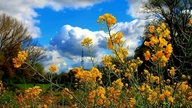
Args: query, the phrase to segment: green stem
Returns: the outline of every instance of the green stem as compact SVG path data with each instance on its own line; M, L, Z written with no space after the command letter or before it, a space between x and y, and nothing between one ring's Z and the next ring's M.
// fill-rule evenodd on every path
M88 51L91 58L92 65L94 68L95 65L92 54L91 49L91 48L92 47L88 46Z

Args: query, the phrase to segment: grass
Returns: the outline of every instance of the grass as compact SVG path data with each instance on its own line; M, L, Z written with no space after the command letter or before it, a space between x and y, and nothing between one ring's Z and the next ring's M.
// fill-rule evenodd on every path
M16 84L17 87L22 90L25 90L29 88L34 87L34 84L30 83L32 84ZM50 86L51 88L51 84L35 84L35 86L39 86L43 91L46 91ZM59 84L59 86L63 86L63 84Z

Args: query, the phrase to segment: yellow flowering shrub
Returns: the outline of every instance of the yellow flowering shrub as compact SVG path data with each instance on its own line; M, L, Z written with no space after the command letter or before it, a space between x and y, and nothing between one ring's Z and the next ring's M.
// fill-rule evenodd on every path
M28 55L25 51L19 51L17 57L13 58L12 60L15 68L17 68L21 67L21 66L25 61L27 59Z
M40 94L42 91L42 90L39 86L35 86L31 88L29 88L26 90L25 90L24 94L19 94L17 97L18 100L20 105L22 106L26 106L33 107L31 106L35 105L36 102L40 101Z
M151 51L147 50L144 54L145 60L149 60L153 62L158 62L160 63L162 67L166 66L166 64L168 61L170 57L172 52L173 52L172 45L168 42L171 38L169 34L170 34L170 32L166 26L165 23L162 23L160 26L155 29L155 27L150 27L150 32L151 33L152 33L149 38L149 41L145 41L144 44L145 45L151 48ZM152 31L153 29L153 32L151 32Z
M105 88L101 87L103 86L98 86L95 90L91 91L88 96L88 101L92 103L90 104L95 104L96 106L103 105L103 107L106 103L106 98L105 94L106 96L106 92Z

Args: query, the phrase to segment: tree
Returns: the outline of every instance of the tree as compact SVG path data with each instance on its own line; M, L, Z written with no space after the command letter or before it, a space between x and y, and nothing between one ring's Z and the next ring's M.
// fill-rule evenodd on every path
M22 23L11 17L5 14L1 14L0 17L0 80L5 80L14 77L18 78L23 76L26 78L26 76L30 77L31 74L34 74L33 68L32 70L31 67L24 65L23 68L19 69L15 69L13 66L12 62L12 58L16 57L18 53L20 50L24 50L28 53L28 57L29 61L28 63L35 67L35 69L40 69L37 71L41 71L42 73L43 69L41 65L40 67L39 61L45 57L45 51L43 48L39 47L33 42L32 38L25 27L24 27ZM25 74L20 74L21 72L21 71ZM29 74L28 75L29 72L33 72ZM17 74L19 74L19 76L17 77Z
M171 37L172 37L170 41L173 47L173 52L171 57L168 63L168 67L174 66L175 67L176 67L180 74L180 75L184 73L185 74L190 73L188 72L192 71L192 52L191 54L192 48L192 35L191 26L189 25L189 21L191 17L192 1L192 0L148 0L150 1L145 4L145 11L155 18L156 23L158 23L165 22L166 24L169 28ZM142 56L143 52L146 48L143 43L143 45L138 48L137 48L135 57L136 56ZM147 61L143 62L146 63L146 62Z
M1 61L0 69L1 71L1 75L3 75L5 77L11 77L15 76L14 70L12 64L12 58L16 56L14 55L17 55L18 51L22 49L21 48L22 43L27 41L31 39L32 38L28 35L27 30L22 24L15 19L11 18L11 17L4 14L3 14L1 15L0 16L0 46L1 58L5 58Z

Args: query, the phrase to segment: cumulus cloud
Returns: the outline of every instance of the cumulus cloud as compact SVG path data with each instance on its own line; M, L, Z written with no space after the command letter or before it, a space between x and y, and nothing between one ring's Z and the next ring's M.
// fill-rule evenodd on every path
M91 59L90 55L87 50L87 48L81 46L81 42L85 37L89 37L93 39L92 52L92 56L95 62L100 62L101 58L101 54L102 56L105 52L102 50L105 48L106 44L105 40L106 34L102 31L91 31L87 29L83 29L79 27L73 27L69 25L64 25L58 33L50 40L50 44L47 49L48 49L48 53L47 54L48 56L46 60L43 64L46 66L44 67L48 67L52 62L57 64L60 66L60 70L64 70L66 71L73 67L79 66L83 65L81 64L82 58L82 49L83 51L83 56L84 64L85 68L89 68L92 66L91 62L90 58ZM66 63L66 66L64 66L68 68L63 68L61 65L63 64L61 63ZM99 43L102 42L104 43Z
M93 40L92 55L95 62L96 63L100 63L102 58L104 55L109 53L109 51L107 48L106 41L106 37L108 37L108 36L105 32L101 31L92 31L78 27L74 27L69 25L64 25L58 33L52 38L50 42L50 46L48 48L50 57L52 56L58 55L58 59L54 58L57 62L54 63L60 63L61 58L63 62L67 60L68 65L67 63L66 67L70 68L78 66L81 66L82 54L82 48L83 48L84 54L83 52L84 60L84 64L85 68L89 68L92 66L89 54L88 53L87 49L82 47L81 46L81 42L83 38L88 37L92 38ZM112 30L114 31L112 32L122 31L124 35L125 45L127 48L129 52L129 56L133 56L135 50L137 46L138 48L139 38L143 32L143 27L142 24L144 23L137 19L134 20L130 22L123 22L117 23L116 28ZM49 64L52 62L53 56ZM57 52L55 55L55 51Z
M97 3L99 3L105 0L49 0L48 5L52 7L54 9L58 11L58 10L62 10L64 8L75 8L75 9L87 7L92 6Z
M136 19L130 22L123 22L117 23L117 25L115 29L113 30L116 31L120 31L124 34L124 38L123 38L125 41L124 47L127 47L129 52L129 56L133 56L134 54L135 49L139 46L140 40L141 42L140 38L142 35L144 30L144 26L143 28L145 22L144 20L140 20Z
M83 29L79 27L73 27L69 25L64 25L60 31L60 32L57 33L56 36L53 37L50 42L50 45L53 46L58 49L62 51L62 52L66 57L71 58L74 56L81 56L82 48L84 47L81 47L81 42L85 37L89 37L93 39L93 56L96 56L96 51L100 50L99 49L98 44L101 44L100 42L98 41L102 41L105 39L101 36L104 35L105 35L105 33L101 31L99 31L93 32L87 29ZM90 55L86 52L84 52L84 56L87 56ZM99 46L103 46L105 45L101 45ZM85 47L84 50L86 50ZM106 43L101 43L104 44Z
M65 58L65 57L61 55L59 51L54 49L50 50L50 49L46 51L46 55L47 55L45 59L46 60L42 62L44 66L45 71L48 72L49 70L48 71L49 66L53 64L57 66L59 70L59 72L63 71L64 70L69 70L67 69L71 67L67 64L67 58Z
M38 13L33 9L41 8L50 7L56 11L62 10L62 9L66 8L70 8L75 9L87 7L92 6L97 3L99 3L103 1L104 0L0 0L0 14L3 13L5 13L16 18L20 21L28 28L29 32L32 36L34 38L36 38L40 36L40 28L37 27L36 24L41 22L37 19L35 19L38 15Z
M143 13L142 12L144 8L143 7L145 2L149 1L147 0L128 0L129 8L127 11L127 14L131 15L133 18L137 18L142 19L147 15Z

